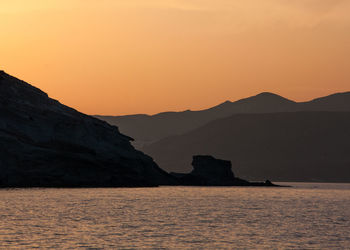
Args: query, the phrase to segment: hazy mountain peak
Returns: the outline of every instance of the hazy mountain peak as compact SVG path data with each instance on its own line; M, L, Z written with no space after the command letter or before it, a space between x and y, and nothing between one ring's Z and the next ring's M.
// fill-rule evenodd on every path
M208 109L209 110L217 112L218 110L229 109L238 104L239 105L243 105L241 104L248 105L262 105L277 104L288 103L286 104L294 103L296 103L295 102L276 94L269 92L263 92L253 96L241 99L238 100L233 102L228 100L218 105Z
M269 92L263 92L253 96L245 99L243 100L247 100L249 99L250 101L254 99L256 100L267 101L282 101L284 102L295 103L295 102L279 95Z
M258 94L257 93L256 97L260 97L258 96L263 97L282 97L274 93L270 92L262 92Z
M264 95L268 96L273 95L271 96L276 96L278 95L271 92L263 91L265 92L262 92L258 94L257 95L257 96Z

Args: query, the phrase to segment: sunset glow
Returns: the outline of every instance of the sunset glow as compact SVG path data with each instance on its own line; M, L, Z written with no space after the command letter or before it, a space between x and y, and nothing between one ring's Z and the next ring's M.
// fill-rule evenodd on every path
M216 1L202 0L4 0L0 3L0 69L38 87L63 103L89 114L117 115L139 113L155 113L168 110L203 109L228 100L234 100L266 91L273 92L297 101L307 100L332 93L350 90L350 0L264 0L220 0Z

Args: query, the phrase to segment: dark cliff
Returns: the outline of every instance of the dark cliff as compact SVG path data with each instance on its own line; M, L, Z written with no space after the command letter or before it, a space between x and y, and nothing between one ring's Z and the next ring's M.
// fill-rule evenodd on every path
M172 177L158 167L152 158L134 149L130 142L131 138L120 133L118 128L98 119L85 115L50 98L47 94L36 88L1 71L0 76L0 186L5 187L103 187L130 186L152 186L177 183Z

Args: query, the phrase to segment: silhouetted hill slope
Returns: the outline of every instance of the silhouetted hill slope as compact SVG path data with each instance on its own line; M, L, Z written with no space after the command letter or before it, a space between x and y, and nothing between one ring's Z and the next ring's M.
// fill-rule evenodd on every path
M346 92L344 93L338 93L334 94L324 97L315 99L309 102L299 103L300 108L298 109L300 110L321 111L350 111L350 92Z
M73 109L63 105L57 101L49 98L47 94L36 88L5 73L0 70L0 186L7 187L54 186L58 187L71 186L146 186L171 183L174 178L158 167L150 157L134 149L130 142L131 138L120 133L117 127L112 126L105 122L78 112Z
M272 93L262 93L258 95L233 102L227 101L219 105L209 109L200 111L168 112L158 114L153 116L145 115L111 116L97 116L98 118L106 121L113 125L117 125L121 131L135 138L137 147L141 149L144 144L148 144L169 136L182 134L197 128L213 120L230 116L234 114L247 113L266 113L285 112L308 111L350 111L350 92L340 93L320 98L307 102L298 103L287 99Z
M188 164L194 154L208 154L220 158L231 160L233 165L233 170L238 176L252 180L263 180L267 178L276 181L323 181L350 182L350 112L289 112L285 113L255 114L239 114L216 120L183 135L169 137L145 147L144 151L152 156L165 170L173 172L190 172Z

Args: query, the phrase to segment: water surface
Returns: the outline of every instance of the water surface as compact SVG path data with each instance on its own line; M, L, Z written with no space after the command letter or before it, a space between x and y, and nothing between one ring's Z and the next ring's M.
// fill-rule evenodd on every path
M350 184L292 183L293 188L241 187L169 187L124 189L23 189L0 190L0 248L29 248L33 247L56 248L179 248L301 248L345 249L350 247Z

